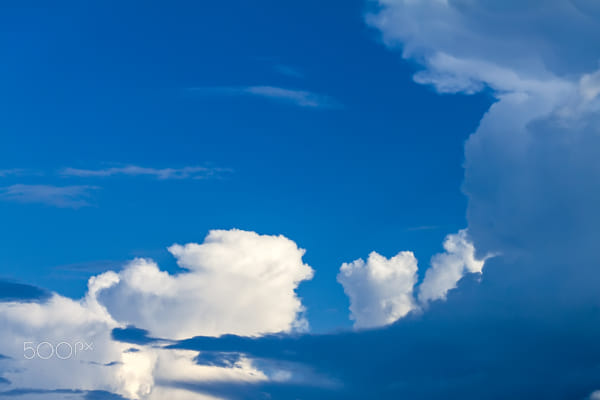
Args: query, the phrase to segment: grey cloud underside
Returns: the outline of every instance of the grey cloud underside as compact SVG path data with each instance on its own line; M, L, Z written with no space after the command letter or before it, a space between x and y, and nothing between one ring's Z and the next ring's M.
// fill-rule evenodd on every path
M449 399L509 398L516 399L582 399L594 389L598 382L600 345L596 339L600 325L597 313L585 312L568 318L540 321L534 314L514 313L510 306L500 305L494 296L486 296L487 283L464 282L462 288L446 303L438 303L426 314L419 318L410 317L384 329L350 333L293 337L274 336L256 339L232 336L217 338L196 338L181 342L174 346L201 351L239 352L260 358L268 358L302 363L344 383L341 388L318 388L272 387L260 384L244 390L252 395L246 398L260 398L260 393L267 392L275 399L285 399L300 394L299 398L350 399L378 398L385 399L409 398L414 399L444 398ZM471 304L473 297L480 300L478 307ZM505 267L499 264L489 267L493 269Z

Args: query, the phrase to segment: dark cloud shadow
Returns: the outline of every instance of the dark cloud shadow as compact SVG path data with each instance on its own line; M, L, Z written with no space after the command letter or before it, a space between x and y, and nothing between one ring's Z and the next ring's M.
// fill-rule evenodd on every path
M436 302L424 313L411 315L388 328L320 335L273 335L256 338L227 335L219 337L197 337L177 342L169 347L210 353L217 360L220 353L224 360L232 354L243 354L254 359L295 363L337 382L339 386L321 387L305 380L302 384L264 383L239 385L211 383L170 383L179 387L208 394L237 399L366 399L429 399L436 398L470 400L493 399L583 399L600 386L600 312L593 309L572 310L548 318L546 313L534 314L535 307L523 307L520 313L517 304L500 298L498 291L490 292L493 285L467 278L461 282L461 289L453 293L448 303Z

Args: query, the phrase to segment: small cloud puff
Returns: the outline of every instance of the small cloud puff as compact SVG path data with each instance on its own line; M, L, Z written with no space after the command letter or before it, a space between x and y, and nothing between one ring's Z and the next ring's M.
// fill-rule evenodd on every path
M413 288L417 280L417 261L413 253L405 251L389 259L375 252L370 253L366 263L362 258L349 263L344 263L341 267L337 279L343 285L345 293L350 297L351 318L355 321L355 328L367 328L385 325L393 322L404 316L416 307L413 295Z
M475 258L475 249L465 229L455 234L447 235L444 244L445 252L432 256L431 265L419 287L418 302L412 294L417 281L417 260L412 252L406 250L389 259L374 252L370 254L366 263L361 259L342 265L337 279L350 299L351 318L355 321L354 328L368 328L388 325L435 300L445 300L448 292L453 289L466 273L477 273L481 274L487 257L480 259Z

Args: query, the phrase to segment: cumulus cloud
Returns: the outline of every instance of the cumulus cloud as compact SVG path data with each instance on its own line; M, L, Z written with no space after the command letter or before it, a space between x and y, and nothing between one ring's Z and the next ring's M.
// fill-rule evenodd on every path
M418 287L418 302L414 297L413 293L417 280L417 260L412 252L406 250L389 259L373 251L366 262L360 259L342 265L337 278L350 300L351 317L355 322L355 328L364 328L385 326L394 322L434 300L445 300L448 292L456 288L459 281L468 273L481 274L487 257L479 259L475 257L475 248L468 236L467 230L464 229L455 234L446 235L443 245L445 252L434 255L431 260L431 267L425 272L425 277Z
M472 134L465 145L465 179L463 187L469 199L467 212L469 233L480 254L499 251L512 263L527 256L527 266L520 271L538 275L540 280L552 279L554 290L569 284L571 296L579 297L573 286L588 287L584 274L597 274L589 266L597 261L592 243L598 236L596 227L600 222L596 207L600 198L600 168L598 123L600 119L599 80L600 43L588 39L600 35L600 9L596 2L588 0L511 1L495 2L460 0L380 0L377 8L367 18L368 22L380 31L385 44L392 48L401 48L403 57L417 60L424 68L414 76L416 81L433 85L441 92L474 92L490 86L497 100L483 117L477 131ZM576 257L581 268L547 267L551 265L572 265ZM561 280L557 277L559 269L563 271Z
M431 266L427 271L423 282L420 284L418 298L420 303L424 304L431 301L441 299L445 299L449 290L456 288L458 281L467 273L476 273L481 274L485 263L484 259L478 260L475 256L475 249L473 243L469 241L466 230L461 230L456 234L448 235L443 244L445 251L432 257Z
M341 267L337 279L343 285L344 289L350 300L351 317L355 322L355 328L365 328L385 325L393 322L404 316L416 307L413 295L413 288L417 279L417 260L412 252L404 251L389 259L375 252L371 253L366 261L359 259L349 263L344 263Z
M403 57L418 62L423 68L413 77L417 82L434 86L439 92L450 93L458 92L473 93L489 87L496 100L465 144L465 176L463 189L468 199L467 217L469 235L476 249L475 257L498 252L503 255L488 272L489 288L476 301L492 303L500 299L509 312L526 314L530 319L543 318L565 321L581 310L600 305L596 283L599 277L597 244L599 240L600 214L597 207L600 202L600 101L599 78L600 42L590 39L600 36L600 9L598 2L588 0L510 1L434 0L381 0L367 19L370 25L380 31L384 43L392 49L400 49ZM460 262L456 261L445 280L433 267L419 291L419 299L424 301L439 297L425 290L441 280L449 285L459 276Z
M225 231L211 231L203 244L175 245L169 248L184 271L174 276L160 270L152 260L136 259L119 272L109 271L90 278L86 297L77 301L54 294L24 302L11 297L0 303L0 336L5 338L0 345L0 354L4 355L0 370L6 392L27 389L31 393L53 394L66 388L76 395L93 391L104 391L132 399L193 398L213 398L176 387L180 385L202 382L243 383L282 379L280 368L273 368L267 374L255 366L255 361L242 356L227 365L202 365L197 362L198 352L165 348L171 342L163 340L134 344L114 340L112 333L115 328L123 329L131 324L150 331L152 335L173 339L202 335L214 336L229 333L256 336L267 333L287 332L306 327L302 304L295 291L299 283L312 277L313 270L301 261L304 252L292 241L282 236L271 236L237 230ZM77 343L90 343L90 348L85 352ZM68 354L69 347L80 349L76 355ZM48 356L62 342L60 351Z
M11 358L0 366L0 374L10 382L6 390L23 389L52 390L61 389L72 389L91 390L98 389L115 391L119 390L112 375L113 369L103 365L118 359L125 346L111 341L110 330L118 325L97 301L95 294L102 286L110 282L105 279L90 282L88 294L83 299L76 301L54 294L44 302L26 302L12 301L0 303L0 335L3 339L0 345L0 352ZM84 348L84 342L90 344L94 350Z
M306 326L302 304L295 291L299 283L312 277L313 270L302 262L303 251L294 242L282 236L259 235L255 233L237 230L225 231L216 230L210 232L203 244L172 245L169 250L186 271L173 275L163 271L151 260L141 259L135 260L119 273L119 282L99 295L107 308L118 320L149 330L153 335L180 338L198 335L218 335L226 333L234 333L244 335L257 335L269 332L289 331Z

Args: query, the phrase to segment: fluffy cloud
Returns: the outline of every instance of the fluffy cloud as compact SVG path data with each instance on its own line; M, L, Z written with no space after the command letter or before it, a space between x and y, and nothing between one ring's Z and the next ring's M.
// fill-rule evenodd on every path
M174 245L168 248L184 271L173 276L163 271L151 260L136 259L119 274L119 281L100 295L103 303L117 320L149 330L153 335L174 338L231 333L243 335L257 335L305 328L307 324L302 315L304 309L295 291L299 283L312 277L313 270L302 262L303 251L294 242L282 236L268 236L239 230L223 231L210 231L203 244Z
M475 249L473 244L469 241L466 230L461 230L456 234L448 235L445 240L443 246L446 252L435 255L431 261L431 267L427 271L424 279L419 288L418 300L424 304L431 301L441 299L445 299L449 290L456 288L458 282L464 276L466 272L481 274L485 263L484 259L479 260L475 258Z
M302 318L303 307L295 292L299 282L312 278L313 270L302 262L303 250L284 236L269 236L237 230L225 231L211 231L203 244L173 245L170 250L184 271L173 276L161 270L152 260L136 259L120 272L109 271L89 279L87 296L80 300L73 300L54 294L25 302L12 298L0 303L0 336L5 338L0 345L0 375L7 390L26 390L33 395L41 393L51 397L66 388L74 398L96 391L118 394L130 399L212 399L216 398L175 387L198 382L234 382L238 384L281 379L280 368L272 368L268 374L254 366L254 361L242 356L228 365L200 365L196 360L198 352L167 349L166 342L133 345L114 340L112 330L132 324L149 331L153 335L174 338L231 333L254 336L306 328L306 321ZM79 348L78 354L69 354L69 347ZM87 343L85 352L77 343ZM60 352L51 353L59 345Z
M404 316L416 307L413 295L413 288L417 279L417 260L412 252L405 251L389 259L375 252L370 253L366 263L362 258L342 265L337 279L343 286L345 292L350 299L351 318L355 321L355 328L365 328L385 325L393 322Z
M119 358L124 346L113 342L110 337L111 328L119 326L98 303L94 293L108 281L104 280L90 282L88 295L78 302L55 294L44 303L32 302L23 303L16 301L4 302L0 303L0 335L3 339L0 345L0 352L10 358L0 367L3 377L10 382L9 388L19 388L52 390L56 389L109 390L118 390L110 369L103 366ZM84 342L92 345L93 351L79 344ZM51 357L52 349L58 347L57 351Z
M355 321L355 328L364 328L384 326L392 323L432 301L446 298L448 291L456 288L459 281L468 273L482 273L486 257L479 259L475 257L475 248L464 229L455 234L447 235L443 245L445 252L434 255L431 260L431 266L426 272L425 277L418 287L418 302L412 294L417 281L417 260L412 252L405 251L389 259L373 251L366 262L360 259L342 265L337 279L350 299L351 318Z

